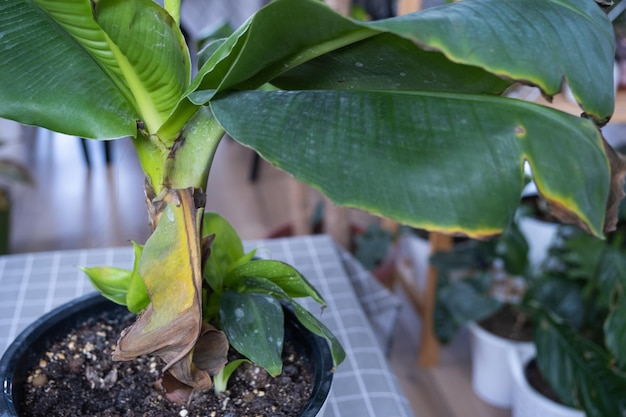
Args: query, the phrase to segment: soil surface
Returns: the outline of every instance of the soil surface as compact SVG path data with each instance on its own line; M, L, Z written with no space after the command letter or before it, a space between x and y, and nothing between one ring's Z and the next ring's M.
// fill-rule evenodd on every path
M40 416L163 417L171 416L182 417L202 416L217 417L254 416L297 416L308 400L312 389L312 377L306 359L299 358L287 340L283 354L283 374L273 379L262 369L250 364L244 364L231 376L226 394L218 396L212 390L195 393L190 402L183 407L172 403L155 388L161 366L157 359L144 357L128 362L112 362L110 357L118 336L123 328L132 322L132 315L121 319L107 318L90 321L54 345L29 374L21 407L23 416ZM238 355L231 352L232 359Z
M515 341L533 341L533 327L528 317L514 308L511 304L507 304L495 314L477 323L484 329L500 337Z

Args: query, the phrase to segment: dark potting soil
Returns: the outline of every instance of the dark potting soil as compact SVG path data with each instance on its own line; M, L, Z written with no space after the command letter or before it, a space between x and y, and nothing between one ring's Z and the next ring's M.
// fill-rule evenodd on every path
M484 329L500 337L515 341L533 341L533 327L527 316L520 312L511 305L507 304L495 314L477 323Z
M111 318L91 320L60 341L56 342L29 374L22 405L22 416L41 416L160 417L174 416L179 417L205 416L218 417L251 416L297 416L308 400L312 389L312 377L305 359L296 355L295 349L286 341L283 354L283 373L273 379L261 368L245 363L231 376L226 393L218 396L211 390L196 392L189 403L182 406L170 402L155 386L162 364L155 358L143 357L127 362L113 362L110 358L120 331L134 320L131 315L120 319ZM236 352L231 352L232 359L237 356Z
M557 395L550 386L541 373L538 367L536 360L533 359L526 365L525 370L525 375L530 385L537 391L544 396L559 404L563 404Z

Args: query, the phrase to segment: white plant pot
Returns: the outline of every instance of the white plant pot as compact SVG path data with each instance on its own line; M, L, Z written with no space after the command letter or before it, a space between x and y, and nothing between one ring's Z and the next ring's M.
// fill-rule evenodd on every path
M513 378L513 388L512 417L584 417L587 415L582 411L562 405L551 400L537 392L529 383L525 375L525 366L536 356L534 347L529 350L521 351L512 350L509 354L509 363Z
M528 259L531 266L534 270L538 270L540 266L547 256L548 250L558 230L558 224L544 221L529 217L522 217L519 222L519 228L527 240L529 247Z
M477 396L489 404L498 407L507 408L511 406L513 381L509 365L509 352L518 350L525 351L533 349L533 342L517 342L497 336L485 330L475 323L468 323L472 358L472 387Z

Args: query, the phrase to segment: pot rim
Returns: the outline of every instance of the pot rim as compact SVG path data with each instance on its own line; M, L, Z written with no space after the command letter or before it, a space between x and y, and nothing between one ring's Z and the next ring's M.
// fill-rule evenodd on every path
M515 385L525 397L529 397L538 403L548 412L558 415L570 412L572 417L585 417L585 412L556 402L544 396L531 386L525 375L525 369L529 362L536 357L536 349L534 346L530 349L514 349L509 352L509 364Z
M497 335L488 331L483 328L476 322L473 321L466 324L468 328L477 338L489 342L493 344L500 345L503 347L534 346L534 342L530 341L519 341L505 338Z
M14 381L17 372L24 367L20 364L28 361L33 362L41 356L41 352L49 347L53 341L46 334L54 328L59 328L59 333L68 332L89 317L89 313L101 311L103 306L111 304L125 310L124 306L117 305L102 296L97 292L92 292L71 300L57 307L41 316L27 327L13 340L0 359L0 381L1 385L0 412L0 417L12 417L17 416L16 403L22 401L12 387L24 381ZM311 346L311 364L320 368L320 372L313 371L314 379L312 392L299 417L315 417L322 408L328 397L332 383L334 372L331 352L326 340L312 333L296 320L291 320L290 324L296 332L301 334ZM293 311L284 305L285 317L295 318ZM26 346L35 346L27 349Z

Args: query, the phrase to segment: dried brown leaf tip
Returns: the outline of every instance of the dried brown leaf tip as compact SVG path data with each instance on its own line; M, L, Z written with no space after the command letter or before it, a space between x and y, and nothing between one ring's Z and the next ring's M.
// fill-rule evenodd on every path
M211 375L215 375L223 369L227 362L227 357L229 346L228 340L223 332L208 324L204 323L202 333L194 348L193 357L193 362L198 368L207 372Z
M605 217L603 231L607 233L615 230L618 220L618 212L620 203L624 196L624 187L626 171L626 162L623 155L611 147L603 137L603 144L610 168L610 185L609 192L606 204ZM559 204L555 200L548 203L550 213L562 222L575 225L586 231L587 233L591 233L590 228L574 213L567 207Z
M620 203L624 196L624 184L626 172L626 163L623 155L614 149L604 140L604 148L610 163L611 181L610 191L606 211L606 218L604 230L605 232L609 232L615 230L618 219L618 212Z
M180 404L185 404L189 402L195 390L209 389L213 386L210 376L219 373L227 363L228 342L224 333L205 323L204 322L202 334L194 347L193 354L180 361L176 362L163 377L158 385L170 401Z

